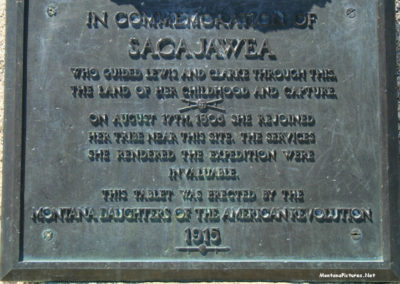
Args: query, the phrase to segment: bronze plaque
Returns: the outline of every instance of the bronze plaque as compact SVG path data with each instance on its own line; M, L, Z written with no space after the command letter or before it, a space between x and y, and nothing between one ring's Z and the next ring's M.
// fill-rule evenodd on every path
M7 2L7 62L5 143L2 238L2 278L6 280L137 281L160 280L253 280L378 281L399 279L399 262L396 97L394 79L394 9L392 1L374 0L270 0L189 1L171 0L39 0L11 1Z

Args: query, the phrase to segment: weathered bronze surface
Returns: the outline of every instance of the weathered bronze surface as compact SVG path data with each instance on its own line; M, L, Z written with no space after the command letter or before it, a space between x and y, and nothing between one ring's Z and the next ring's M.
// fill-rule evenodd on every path
M98 0L26 0L7 2L6 146L5 150L2 239L2 278L9 280L101 280L105 281L184 280L257 280L371 281L394 280L399 278L399 250L396 109L394 83L393 2L380 0L285 0L281 1L241 0L217 1L144 0L140 1Z

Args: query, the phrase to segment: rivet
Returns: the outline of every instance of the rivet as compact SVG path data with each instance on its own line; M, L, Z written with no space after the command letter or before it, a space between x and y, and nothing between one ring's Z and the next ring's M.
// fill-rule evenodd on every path
M346 11L346 15L350 18L352 18L356 17L356 9L352 8L348 8Z
M350 235L351 233L351 238L354 240L360 240L362 237L362 233L360 229L356 228L354 228L354 230L353 228L351 232Z
M57 12L57 8L54 6L48 6L47 11L48 16L51 17L56 16Z
M49 241L53 239L54 237L54 232L52 230L48 229L49 230L45 230L42 232L42 236L44 240Z

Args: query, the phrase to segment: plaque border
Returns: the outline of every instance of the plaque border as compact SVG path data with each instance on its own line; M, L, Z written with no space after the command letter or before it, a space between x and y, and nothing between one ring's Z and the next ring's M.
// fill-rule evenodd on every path
M28 0L6 0L7 23L5 98L4 143L2 203L2 228L1 279L6 280L53 281L203 281L285 281L289 280L306 281L337 281L337 278L319 279L319 273L375 273L376 277L372 279L363 278L359 281L400 281L400 231L398 222L400 214L399 202L400 196L398 181L398 151L396 71L394 0L376 0L379 48L379 95L381 116L380 135L380 145L382 168L382 237L383 259L375 261L361 261L351 260L347 262L300 261L179 261L76 262L32 262L22 261L23 234L22 234L23 220L22 216L24 187L24 157L26 74L26 41L27 36L26 21ZM341 280L358 281L346 278Z

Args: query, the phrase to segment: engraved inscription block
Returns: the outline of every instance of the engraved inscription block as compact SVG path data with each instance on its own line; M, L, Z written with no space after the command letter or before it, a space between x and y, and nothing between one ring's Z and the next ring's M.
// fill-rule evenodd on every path
M381 0L268 0L190 1L170 0L97 0L26 0L7 2L7 28L6 131L4 167L1 276L5 280L137 281L160 280L248 280L383 281L399 279L399 240L398 213L396 96L394 87L393 2Z

